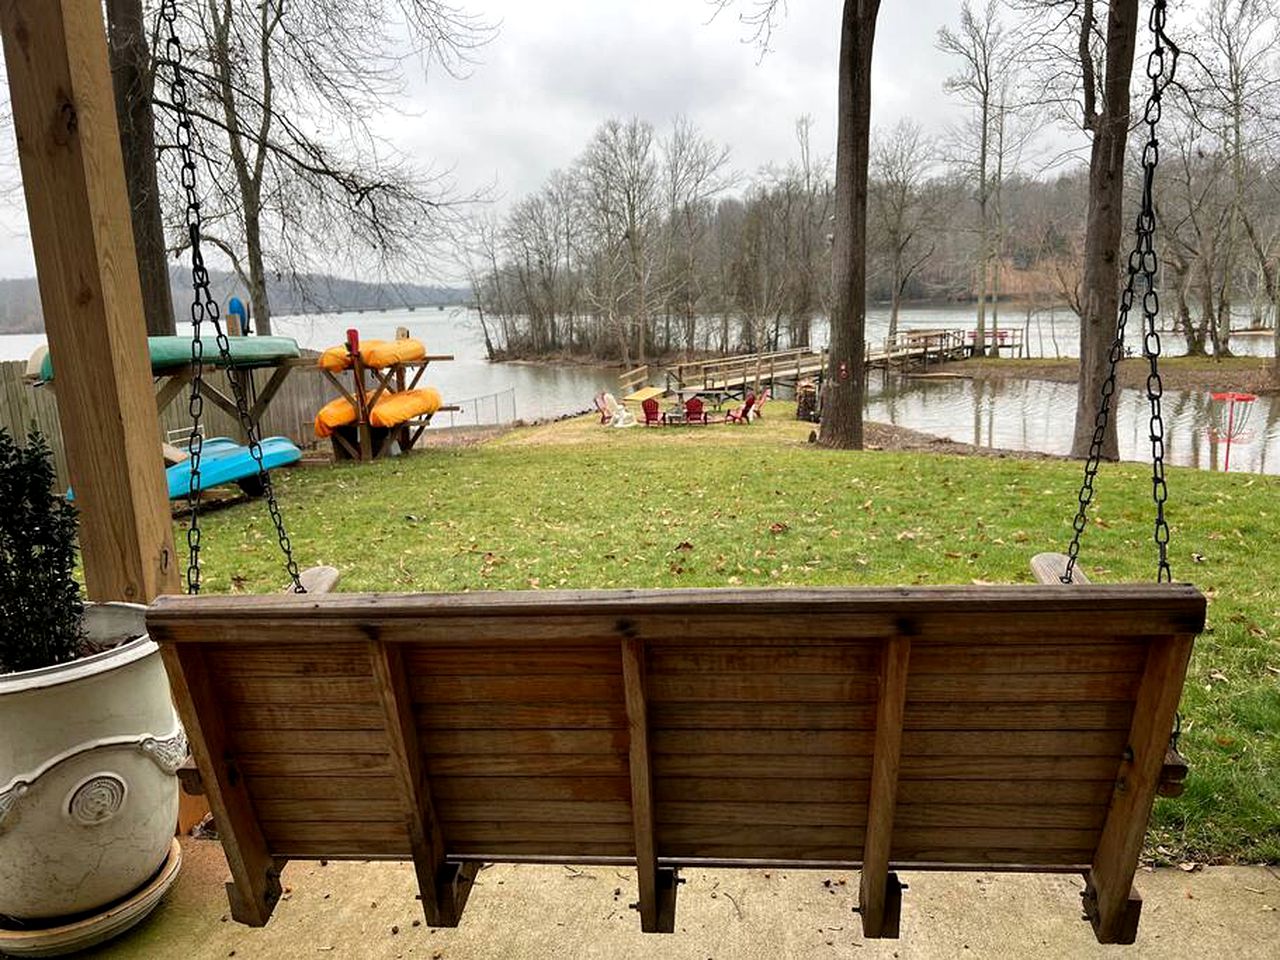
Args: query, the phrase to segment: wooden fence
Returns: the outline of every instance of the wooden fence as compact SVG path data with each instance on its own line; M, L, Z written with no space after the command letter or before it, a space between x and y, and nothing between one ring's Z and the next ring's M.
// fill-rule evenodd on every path
M53 387L34 387L23 379L26 366L24 362L0 362L0 426L16 436L24 436L33 425L45 435L52 447L60 485L69 482L65 451L58 418L55 380ZM314 417L319 408L334 398L335 394L315 368L304 366L294 370L275 396L263 417L262 436L286 436L301 447L315 446ZM188 390L184 389L161 413L161 440L171 431L189 431ZM203 415L205 436L240 437L238 426L233 418L206 400ZM233 394L226 373L219 371L206 371L206 381L229 397ZM253 371L254 391L262 390L273 371L269 369Z

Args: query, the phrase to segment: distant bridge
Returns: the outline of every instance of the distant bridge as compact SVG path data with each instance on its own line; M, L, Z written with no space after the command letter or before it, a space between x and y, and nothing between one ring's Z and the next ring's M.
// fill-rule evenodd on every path
M317 305L305 309L273 310L272 315L277 317L322 314L359 314L392 311L437 311L466 306L462 303L400 303L348 305Z

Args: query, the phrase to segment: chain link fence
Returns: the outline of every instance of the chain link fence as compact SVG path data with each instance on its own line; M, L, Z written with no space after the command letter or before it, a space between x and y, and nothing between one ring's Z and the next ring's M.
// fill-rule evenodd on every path
M517 420L516 393L514 387L503 391L458 401L450 401L450 405L460 409L449 411L442 411L432 419L433 426L463 427L472 426L499 426L511 424ZM443 419L447 413L447 422Z

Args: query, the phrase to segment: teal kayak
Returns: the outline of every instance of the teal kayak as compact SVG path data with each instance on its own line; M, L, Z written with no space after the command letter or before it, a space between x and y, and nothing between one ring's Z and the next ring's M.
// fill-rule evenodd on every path
M284 359L296 358L301 354L295 339L284 337L270 337L249 336L229 338L231 366L241 368L273 365ZM147 337L153 374L159 374L186 366L191 362L192 338L177 336ZM202 338L205 361L218 366L226 366L219 355L215 339L211 336ZM46 382L54 380L54 374L51 354L46 354L41 365L40 380Z
M261 495L257 465L247 446L242 446L227 438L212 438L205 441L202 449L200 473L200 490L231 483L240 483L250 495ZM264 467L269 470L297 462L301 457L300 449L287 438L278 436L262 439L261 446ZM191 472L189 460L168 467L166 471L169 499L178 499L188 496Z
M264 491L258 473L258 467L248 448L228 438L211 438L204 441L201 458L200 491L235 482L250 496L260 496ZM263 464L267 470L292 464L301 459L301 450L288 438L276 436L261 441ZM166 468L166 475L169 500L179 499L188 496L191 475L190 460ZM67 498L74 502L74 492L68 488Z

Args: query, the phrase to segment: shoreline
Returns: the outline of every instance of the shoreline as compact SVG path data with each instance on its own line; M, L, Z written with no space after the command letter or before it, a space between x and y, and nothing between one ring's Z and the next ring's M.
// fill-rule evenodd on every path
M1280 385L1274 373L1275 362L1272 358L1244 357L1171 357L1160 360L1161 378L1166 389L1200 392L1236 391L1268 396L1280 395ZM907 375L916 379L941 378L981 380L994 382L1010 380L1037 380L1062 383L1078 382L1078 362L1075 358L1053 359L1010 359L972 358L933 366L928 372ZM1122 360L1118 370L1118 384L1123 389L1145 390L1149 366L1141 356Z

